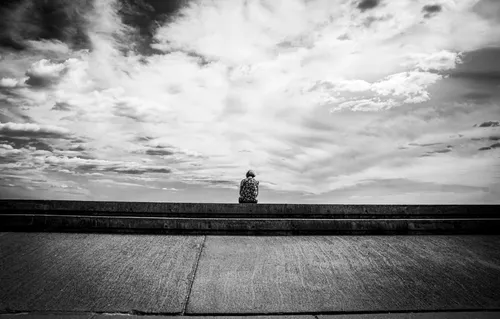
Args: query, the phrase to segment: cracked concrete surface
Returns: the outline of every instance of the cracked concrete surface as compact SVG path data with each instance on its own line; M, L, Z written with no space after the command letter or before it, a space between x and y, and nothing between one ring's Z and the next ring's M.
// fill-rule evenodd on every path
M170 318L237 318L241 316L261 318L412 318L496 318L500 309L500 236L287 236L181 236L124 234L28 233L0 233L0 313L0 318L48 318L52 316L68 316L72 318ZM383 312L404 312L389 315Z

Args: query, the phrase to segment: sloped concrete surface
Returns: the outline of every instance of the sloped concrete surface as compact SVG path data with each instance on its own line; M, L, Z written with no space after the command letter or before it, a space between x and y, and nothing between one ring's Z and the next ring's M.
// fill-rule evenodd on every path
M325 313L329 312L416 311L483 309L500 309L500 236L360 236L226 237L210 236L206 240L191 293L186 313L226 314L261 313Z
M500 312L429 312L427 313L379 313L375 314L323 315L283 315L253 316L161 316L152 316L120 314L76 314L30 313L11 315L0 315L0 319L47 319L52 318L63 319L243 319L247 318L256 319L495 319L500 318Z
M84 234L69 233L3 233L0 239L0 311L67 311L96 312L128 312L132 310L156 313L179 313L183 311L196 265L204 238L200 236L184 237L179 236Z
M61 312L76 312L75 318L114 318L157 317L236 318L240 316L270 318L358 318L494 318L485 310L500 311L500 236L261 236L189 236L57 233L7 233L0 233L0 314L0 318L44 318L51 313L62 317ZM470 312L475 317L466 317L464 311ZM459 311L447 315L443 311ZM404 312L399 315L381 313ZM435 317L426 312L438 312Z
M118 314L70 314L38 313L30 313L11 315L0 315L0 319L47 319L52 318L63 319L243 319L247 318L256 319L496 319L500 317L500 312L445 312L439 313L432 312L428 313L388 313L366 314L349 314L345 315L341 314L331 315L292 315L238 316L188 316L162 315L158 316Z

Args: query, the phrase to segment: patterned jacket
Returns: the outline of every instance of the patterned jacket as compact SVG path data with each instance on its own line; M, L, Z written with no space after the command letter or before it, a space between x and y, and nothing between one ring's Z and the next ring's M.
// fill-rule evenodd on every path
M244 201L253 201L257 198L259 190L258 191L259 182L260 181L258 181L252 177L248 177L248 178L243 179L240 184L240 198Z

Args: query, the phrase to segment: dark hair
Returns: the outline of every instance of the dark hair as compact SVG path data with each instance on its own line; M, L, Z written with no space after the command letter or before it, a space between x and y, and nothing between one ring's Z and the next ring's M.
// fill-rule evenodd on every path
M253 170L248 170L246 174L247 179L249 176L255 177L256 176Z

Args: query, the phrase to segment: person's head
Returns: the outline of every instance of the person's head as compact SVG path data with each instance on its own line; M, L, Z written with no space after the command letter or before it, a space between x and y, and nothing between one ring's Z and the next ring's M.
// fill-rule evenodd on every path
M253 170L248 170L246 174L247 179L249 177L253 177L254 179L256 175L255 174Z

